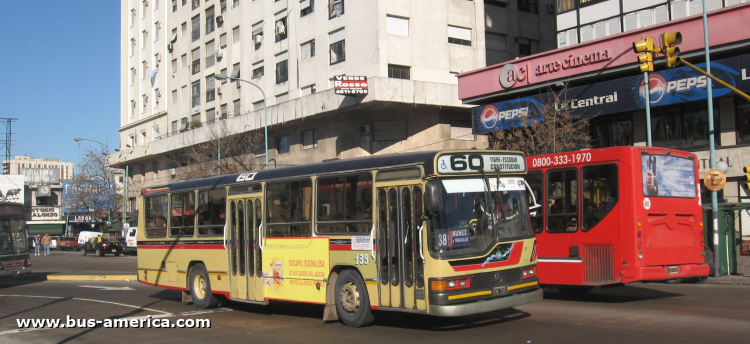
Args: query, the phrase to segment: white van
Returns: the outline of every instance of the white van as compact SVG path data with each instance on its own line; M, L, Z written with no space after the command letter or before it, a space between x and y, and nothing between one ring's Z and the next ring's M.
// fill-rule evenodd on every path
M126 237L126 241L124 249L124 253L127 254L137 255L137 241L136 237L137 233L137 227L130 227L127 231Z
M103 236L101 232L86 231L81 231L78 236L78 249L87 242L93 237L99 236Z

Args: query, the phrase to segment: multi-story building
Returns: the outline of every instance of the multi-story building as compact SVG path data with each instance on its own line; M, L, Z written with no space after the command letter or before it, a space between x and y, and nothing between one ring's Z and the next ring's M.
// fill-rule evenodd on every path
M122 0L120 151L111 157L117 165L128 167L129 199L133 199L142 186L157 185L188 178L189 164L176 164L166 157L184 148L239 133L268 131L267 143L256 150L257 168L262 168L264 159L270 161L270 167L405 151L487 147L486 137L472 135L470 111L457 97L457 74L490 64L554 48L554 8L551 0L410 0L404 1L294 0ZM336 76L366 76L369 90L366 95L348 96L335 94L333 82ZM218 74L244 79L254 84L216 79ZM213 174L217 171L205 170L197 175Z
M23 175L24 185L20 186L24 188L24 203L26 207L26 219L31 234L62 234L65 228L65 220L62 213L62 199L63 185L62 181L71 179L74 173L73 163L50 158L33 158L26 156L16 156L13 160L4 160L4 165L9 167L9 175ZM2 192L7 194L6 189Z

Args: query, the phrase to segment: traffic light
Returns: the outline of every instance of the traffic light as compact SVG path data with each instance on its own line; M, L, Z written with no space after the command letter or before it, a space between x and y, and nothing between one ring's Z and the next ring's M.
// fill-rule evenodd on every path
M664 53L666 57L666 63L669 68L676 66L679 62L678 56L680 53L680 49L675 46L682 43L682 37L680 32L668 32L661 35L664 48Z
M634 51L641 54L638 55L639 67L641 72L650 72L654 71L653 64L653 53L657 51L654 50L653 38L649 37L646 37L633 43Z
M746 173L745 178L746 178L745 182L745 186L749 189L750 189L750 166L746 166L744 167L743 168L743 172Z

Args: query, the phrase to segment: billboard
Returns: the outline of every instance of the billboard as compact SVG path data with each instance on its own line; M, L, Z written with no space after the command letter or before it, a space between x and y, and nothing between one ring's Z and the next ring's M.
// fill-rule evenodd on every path
M363 76L334 76L334 86L335 94L340 95L356 95L361 94L365 95L368 94L368 84L367 77Z
M101 209L115 209L111 198L116 191L115 183L111 182L63 182L63 192L62 196L63 204L63 212L82 213L86 213Z
M581 117L590 117L645 109L645 84L642 75L610 80L532 96L508 100L476 107L472 109L473 128L474 135L517 127L525 125L523 117L528 115L541 120L541 111L547 105L562 109L567 103L570 114ZM689 67L679 67L649 74L649 102L652 107L657 107L707 99L708 78ZM750 90L750 78L747 71L750 67L750 54L712 61L711 66L713 75L730 85L741 90ZM717 83L712 83L714 98L729 95L733 91ZM699 68L705 69L705 63L695 65ZM555 101L556 95L560 102Z
M24 175L0 175L0 202L11 202L24 204Z
M60 181L60 172L59 168L21 168L21 174L25 176L25 180L26 184L58 184Z

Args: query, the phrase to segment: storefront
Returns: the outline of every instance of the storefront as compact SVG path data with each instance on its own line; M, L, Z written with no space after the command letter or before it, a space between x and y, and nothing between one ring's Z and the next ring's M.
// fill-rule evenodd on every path
M703 23L701 16L693 16L661 24L510 61L459 75L459 96L465 104L479 105L473 109L473 130L475 134L484 134L521 125L520 117L540 111L545 106L562 106L567 103L570 114L590 118L591 148L625 145L645 146L647 141L644 78L638 68L637 55L633 50L633 41L652 36L656 45L661 46L659 38L662 33L678 31L682 33L681 56L705 70ZM698 156L701 176L709 169L709 147L707 89L710 79L685 66L667 69L662 55L656 55L654 72L649 74L650 116L652 145L694 152ZM720 202L750 202L750 195L745 184L744 166L750 165L750 103L714 81L713 96L716 158L728 162L727 185L719 194ZM708 15L712 75L745 92L750 92L750 36L745 28L750 21L750 3L713 11ZM744 235L750 240L750 217L745 213L740 220Z

